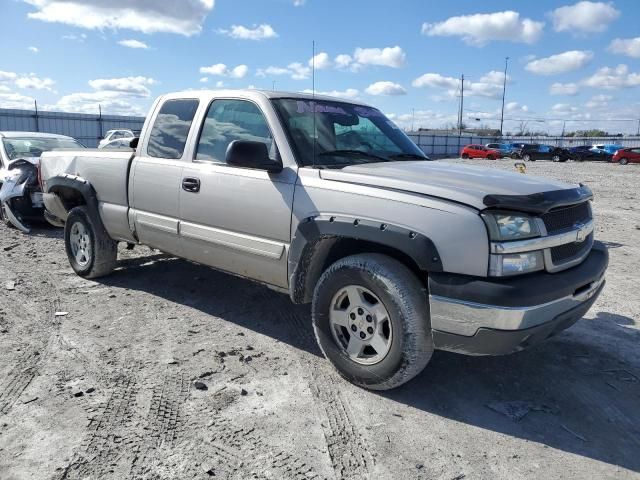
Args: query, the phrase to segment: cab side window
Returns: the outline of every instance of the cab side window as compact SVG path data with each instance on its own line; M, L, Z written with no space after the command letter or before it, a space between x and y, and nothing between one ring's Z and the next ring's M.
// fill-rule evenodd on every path
M198 106L198 100L194 99L177 99L175 100L167 100L162 106L156 118L150 134L149 143L147 149L148 156L169 159L179 159L182 157L191 125Z
M255 141L265 143L269 151L271 158L275 159L277 155L275 143L266 120L257 106L252 102L241 100L214 100L208 109L198 143L195 159L201 161L208 161L218 163L225 163L228 145L235 140Z

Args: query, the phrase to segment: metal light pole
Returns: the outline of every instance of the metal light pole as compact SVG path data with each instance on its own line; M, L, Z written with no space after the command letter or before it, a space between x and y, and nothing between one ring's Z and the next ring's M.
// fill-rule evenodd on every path
M461 135L463 126L463 122L464 94L464 74L462 74L461 77L461 92L460 103L459 122L458 126L459 134L460 135Z
M506 88L507 74L507 70L509 57L505 57L505 67L504 71L503 88L502 103L501 116L500 131L501 137L503 134L504 111L505 101Z

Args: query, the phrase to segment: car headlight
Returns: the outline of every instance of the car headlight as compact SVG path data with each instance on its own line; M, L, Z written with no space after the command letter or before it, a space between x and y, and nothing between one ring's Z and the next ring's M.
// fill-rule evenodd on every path
M518 240L536 237L540 236L540 231L534 218L528 215L524 214L509 212L486 212L481 215L489 231L490 240L495 241L501 241Z
M544 260L542 251L532 251L532 252L509 254L490 254L489 275L498 277L522 274L538 271L544 269Z

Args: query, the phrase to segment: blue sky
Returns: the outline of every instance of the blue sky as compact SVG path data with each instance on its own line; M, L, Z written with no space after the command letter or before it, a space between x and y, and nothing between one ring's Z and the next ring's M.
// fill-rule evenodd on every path
M640 0L619 0L607 2L468 0L434 1L406 0L393 2L382 0L82 0L0 0L0 107L30 107L35 98L42 109L95 112L99 103L105 113L144 114L156 95L170 91L195 88L263 88L302 91L312 87L309 65L313 39L316 44L316 90L350 98L358 98L379 107L401 126L440 127L456 122L460 74L465 73L465 122L470 125L499 126L504 60L510 56L504 130L516 130L524 121L530 129L559 133L565 120L567 130L599 127L614 132L636 133L640 116Z

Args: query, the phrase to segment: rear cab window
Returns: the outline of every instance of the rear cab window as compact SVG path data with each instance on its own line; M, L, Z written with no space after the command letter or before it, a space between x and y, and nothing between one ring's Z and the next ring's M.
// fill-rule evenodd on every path
M156 117L150 133L147 149L147 154L151 157L171 159L178 159L182 158L189 133L199 103L197 99L172 99L165 101Z

